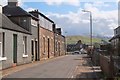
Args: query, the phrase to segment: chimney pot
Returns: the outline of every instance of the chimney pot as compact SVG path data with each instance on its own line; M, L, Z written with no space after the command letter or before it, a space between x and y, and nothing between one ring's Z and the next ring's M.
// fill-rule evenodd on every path
M18 6L18 0L8 0L8 5L11 6Z

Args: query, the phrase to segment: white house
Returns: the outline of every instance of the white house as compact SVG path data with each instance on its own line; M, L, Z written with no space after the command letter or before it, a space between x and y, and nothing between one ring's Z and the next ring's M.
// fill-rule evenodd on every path
M1 25L0 26L0 63L1 69L3 69L11 67L14 65L19 65L27 63L30 63L31 61L31 55L32 57L31 52L31 33L17 25L12 22L8 17L1 13L0 14L0 20L2 20L2 22L0 22L0 24L3 24Z

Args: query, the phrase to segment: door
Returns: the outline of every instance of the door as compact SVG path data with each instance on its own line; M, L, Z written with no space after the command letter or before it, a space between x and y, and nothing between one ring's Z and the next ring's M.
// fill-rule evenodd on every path
M35 61L39 60L38 59L38 52L37 41L35 41Z
M31 44L31 51L32 57L32 61L34 61L34 41L32 39Z
M13 63L17 63L17 35L15 34L13 34Z
M60 43L58 43L58 47L59 57L60 55Z
M50 41L48 37L48 58L50 58Z

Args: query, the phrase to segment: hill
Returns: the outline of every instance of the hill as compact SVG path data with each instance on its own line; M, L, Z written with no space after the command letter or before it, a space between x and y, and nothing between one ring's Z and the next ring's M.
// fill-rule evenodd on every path
M67 36L67 44L74 44L79 40L83 41L82 42L82 43L89 44L90 42L90 38L86 36ZM100 43L101 42L101 38L93 38L93 43L97 43L95 42Z

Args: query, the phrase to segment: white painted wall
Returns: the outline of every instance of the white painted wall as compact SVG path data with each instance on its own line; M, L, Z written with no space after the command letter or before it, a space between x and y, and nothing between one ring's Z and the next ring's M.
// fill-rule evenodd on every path
M1 69L5 69L11 67L12 67L13 63L13 34L17 34L17 65L19 65L29 63L31 62L31 55L32 57L31 52L31 35L26 34L13 31L2 29L0 29L0 32L5 32L5 58L6 56L7 60L0 61L0 71ZM23 36L27 36L27 50L28 54L27 52L28 57L23 57L23 53L24 55L23 50Z
M2 5L0 5L0 14L2 14ZM2 19L0 19L0 28L2 25ZM0 18L2 18L2 15L0 15Z
M2 6L0 4L0 13L2 13Z

